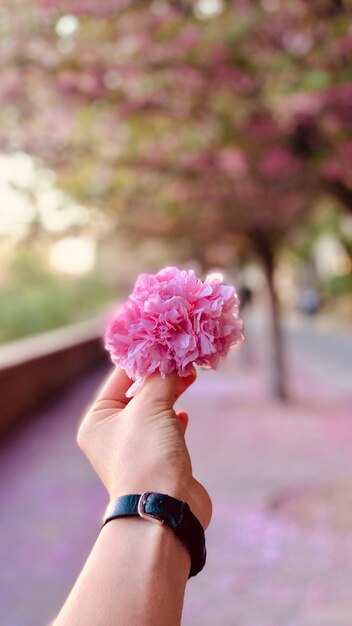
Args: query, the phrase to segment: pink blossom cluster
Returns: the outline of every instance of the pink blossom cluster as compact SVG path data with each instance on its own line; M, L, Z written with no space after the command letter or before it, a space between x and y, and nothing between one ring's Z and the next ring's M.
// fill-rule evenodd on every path
M113 362L125 369L128 376L136 382L128 391L128 397L133 396L145 377L157 371L163 376L175 371L181 376L186 376L190 373L193 363L210 368L216 368L221 360L228 354L230 347L242 341L243 322L238 316L238 307L239 303L234 287L224 285L219 279L210 277L202 281L197 278L193 270L187 271L172 267L168 267L153 275L144 273L139 276L132 293L118 309L109 324L105 336L105 347L110 353Z

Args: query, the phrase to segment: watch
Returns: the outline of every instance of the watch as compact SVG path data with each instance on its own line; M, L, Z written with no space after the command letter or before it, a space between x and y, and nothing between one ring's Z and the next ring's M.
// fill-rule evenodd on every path
M124 517L138 516L142 518L159 524L163 524L172 528L176 535L189 551L191 558L191 567L189 577L194 576L202 570L205 564L206 558L206 550L204 530L201 524L197 518L192 512L187 502L175 498L165 494L153 492L145 492L142 494L134 494L124 495L117 498L110 502L105 512L103 520L103 526L113 519Z

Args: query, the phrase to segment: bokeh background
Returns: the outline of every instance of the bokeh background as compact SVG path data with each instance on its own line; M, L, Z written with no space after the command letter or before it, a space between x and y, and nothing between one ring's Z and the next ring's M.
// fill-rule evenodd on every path
M0 11L0 389L2 396L0 466L0 622L2 626L38 626L55 617L84 561L97 533L107 496L74 443L78 421L110 367L99 338L111 309L128 294L138 273L172 265L195 270L201 277L214 272L238 287L247 339L217 372L201 372L181 404L192 414L188 435L196 476L208 486L214 502L214 519L208 534L208 567L188 587L183 622L184 626L351 626L352 618L351 582L352 578L352 329L352 4L350 0L82 0L3 0Z

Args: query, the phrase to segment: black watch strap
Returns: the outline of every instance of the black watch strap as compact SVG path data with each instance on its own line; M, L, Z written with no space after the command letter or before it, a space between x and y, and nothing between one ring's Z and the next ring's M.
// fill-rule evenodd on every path
M122 517L138 516L162 524L164 524L172 528L177 536L189 551L191 558L191 568L189 577L195 576L204 567L206 559L206 551L204 530L200 522L192 512L189 506L186 502L161 493L150 492L146 492L142 494L133 494L121 496L110 502L105 513L103 526L111 520Z

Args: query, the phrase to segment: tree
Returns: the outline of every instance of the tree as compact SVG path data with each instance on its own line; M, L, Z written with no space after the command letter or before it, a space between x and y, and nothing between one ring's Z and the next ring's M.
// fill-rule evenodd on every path
M349 46L349 10L346 2L284 2L264 0L260 3L198 0L159 1L106 0L98 4L87 0L18 3L21 11L9 18L13 43L5 49L6 61L0 88L6 104L4 117L13 122L1 131L3 148L20 149L39 156L57 172L59 183L71 194L113 216L122 214L137 232L142 221L146 230L182 237L185 232L197 251L214 239L229 236L248 242L262 263L267 280L272 312L273 343L276 347L273 387L277 397L286 397L278 299L274 283L274 259L294 227L300 224L324 185L336 190L336 177L331 179L332 161L345 152L345 126L331 128L329 111L333 101L344 121L350 104L345 94L350 76L343 70L345 51L333 65L330 47ZM307 160L315 165L308 169Z

